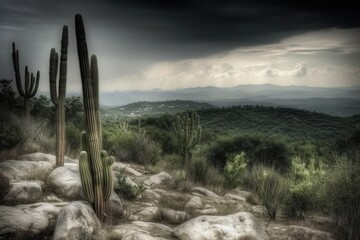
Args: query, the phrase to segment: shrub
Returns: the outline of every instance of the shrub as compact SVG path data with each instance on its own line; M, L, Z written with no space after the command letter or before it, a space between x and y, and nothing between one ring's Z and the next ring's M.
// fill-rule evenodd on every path
M289 194L286 199L285 204L285 212L288 216L298 218L304 218L307 212L308 212L314 209L314 195L315 189L313 185L311 184L307 184L306 182L302 182L302 183L291 186Z
M1 173L0 174L0 200L2 200L5 195L10 191L10 182L8 178Z
M136 199L145 189L143 183L139 185L134 185L127 181L127 177L124 175L120 173L116 174L118 186L115 188L115 192L123 198L131 201Z
M7 110L4 108L0 108L1 113L0 116L0 150L10 149L13 148L20 143L23 137L21 129L21 125L19 120Z
M226 182L226 185L231 188L233 188L243 183L244 181L244 176L246 171L247 163L246 155L243 151L239 154L234 157L228 159L224 169L224 174Z
M200 182L205 184L207 179L206 180L207 175L208 165L206 158L202 156L194 156L192 159L191 163L190 161L189 173L189 177L195 182Z
M260 165L258 166L254 166L251 173L252 180L256 191L262 199L269 216L270 216L270 219L275 219L280 206L283 202L285 198L288 188L286 180L278 173L272 168L268 168Z
M158 159L161 153L161 149L159 145L153 141L150 140L145 134L139 133L134 133L130 132L126 133L123 132L118 129L112 129L105 134L104 144L105 148L109 149L109 153L114 156L120 161L129 161L138 163L143 164L154 164Z
M330 201L329 207L338 227L339 238L343 239L356 240L360 238L360 174L359 176L360 168L360 164L349 161L338 161L328 176L327 189L327 200Z

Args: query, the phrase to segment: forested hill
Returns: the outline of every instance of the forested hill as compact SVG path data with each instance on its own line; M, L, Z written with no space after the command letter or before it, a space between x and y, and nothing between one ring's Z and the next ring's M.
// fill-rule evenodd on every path
M288 108L255 106L238 106L227 108L218 108L199 110L198 113L200 115L203 128L212 131L217 131L226 132L233 135L252 133L257 133L270 136L274 135L283 136L292 142L302 141L321 142L327 145L334 142L336 139L340 139L344 136L348 136L355 128L356 122L360 119L359 115L347 118L335 117L324 114L302 110Z

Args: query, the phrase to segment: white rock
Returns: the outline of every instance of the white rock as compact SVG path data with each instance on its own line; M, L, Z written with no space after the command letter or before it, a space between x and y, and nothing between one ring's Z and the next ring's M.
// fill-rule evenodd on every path
M148 179L153 185L158 186L169 187L173 187L175 184L174 178L169 174L166 172L162 172L160 173L152 176Z
M57 218L61 208L48 203L42 203L29 204L25 205L9 206L0 206L0 236L5 234L18 233L34 234L34 235L49 231L54 228Z
M213 207L209 208L203 209L197 212L198 214L203 215L214 215L218 213L217 209Z
M119 239L170 239L173 237L173 233L172 229L165 225L157 223L137 221L135 221L129 224L124 224L112 227L107 230L111 235L111 236L115 236Z
M165 208L160 210L160 219L164 221L173 224L178 224L182 223L186 221L190 218L189 214L186 213L181 211L177 211L172 209Z
M57 221L53 237L53 240L73 240L88 239L92 239L93 235L100 231L101 228L101 224L94 211L92 207L89 203L80 201L75 201L65 206L60 212Z
M203 205L200 197L196 196L193 197L187 202L185 206L185 210L189 212L192 212L196 210L204 208L203 207Z
M83 200L83 195L82 188L79 171L79 164L67 163L64 166L56 168L46 179L46 184L56 192L58 196L78 200Z
M28 161L45 161L49 162L53 164L56 164L56 156L51 154L48 154L40 152L35 152L37 153L34 153L23 155L19 157L19 160ZM77 163L78 161L70 158L66 156L64 158L64 162L67 163Z
M194 193L197 193L201 195L212 199L217 200L221 199L222 198L213 192L205 188L201 187L195 187L190 190Z
M223 197L230 199L243 203L247 202L245 201L247 200L243 197L236 195L231 194L227 194Z
M333 239L331 234L327 232L320 231L311 229L306 227L300 226L291 225L288 230L288 233L293 237L296 239L311 240L331 240Z
M0 163L0 172L10 180L40 180L44 181L48 175L52 172L55 167L55 165L49 162L43 161L25 161L13 160L9 160Z
M130 220L135 220L149 222L156 221L158 220L160 216L160 212L158 207L147 207L143 209L130 216Z
M257 222L254 216L251 213L243 212L238 213L226 216L201 216L190 220L182 224L174 229L174 234L178 239L183 240L208 240L241 239L268 240L269 238L265 232Z
M236 191L236 195L237 195L246 199L246 200L251 196L251 192L246 191L242 191L237 189Z
M28 202L26 203L33 202L39 200L42 196L42 189L44 185L44 182L39 180L14 180L10 181L10 190L8 194L2 199L5 201L11 201Z
M127 166L123 163L119 162L115 162L112 166L113 171L118 172L123 172L127 175L138 177L143 176L143 174L132 168L128 166Z

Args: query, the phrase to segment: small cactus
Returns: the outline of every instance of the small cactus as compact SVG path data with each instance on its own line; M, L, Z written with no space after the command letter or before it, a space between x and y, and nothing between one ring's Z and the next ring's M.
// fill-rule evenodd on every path
M38 89L40 76L40 72L38 71L37 70L36 79L32 72L31 74L30 74L26 65L25 68L25 88L23 89L21 77L20 73L19 60L19 53L15 46L15 44L13 41L12 46L12 56L14 69L15 73L16 83L19 94L23 97L24 101L24 107L25 115L26 119L29 119L30 115L30 100L35 96Z
M58 68L58 54L54 48L51 49L50 58L50 67L49 72L50 78L50 88L51 98L53 103L56 107L56 166L64 166L65 136L65 104L66 86L67 64L68 40L68 27L64 25L63 30L61 44L60 70L59 77L59 85L57 91L56 87Z
M191 160L191 152L194 147L200 142L201 138L201 134L200 117L194 111L189 118L188 114L184 115L183 117L177 116L176 120L173 124L173 128L178 140L181 153L183 157L184 166L186 171L190 170L189 169L189 165Z

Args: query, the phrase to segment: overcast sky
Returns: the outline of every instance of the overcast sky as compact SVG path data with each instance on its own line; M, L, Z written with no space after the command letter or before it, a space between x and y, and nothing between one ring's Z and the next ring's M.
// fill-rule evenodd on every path
M316 1L298 1L294 6L285 1L256 1L238 1L222 0L218 1L138 0L88 0L84 1L66 0L0 0L0 78L14 79L11 55L11 44L14 40L19 51L22 74L27 64L31 71L41 70L40 90L48 91L48 74L50 48L55 47L60 52L60 38L63 25L68 25L70 37L68 63L68 90L77 91L81 89L80 78L74 30L74 17L77 12L83 15L86 30L89 52L98 56L101 91L160 88L165 89L204 86L228 87L241 84L255 84L270 83L282 85L299 85L329 87L346 87L360 84L360 14L352 1L337 1L337 3L316 4Z

